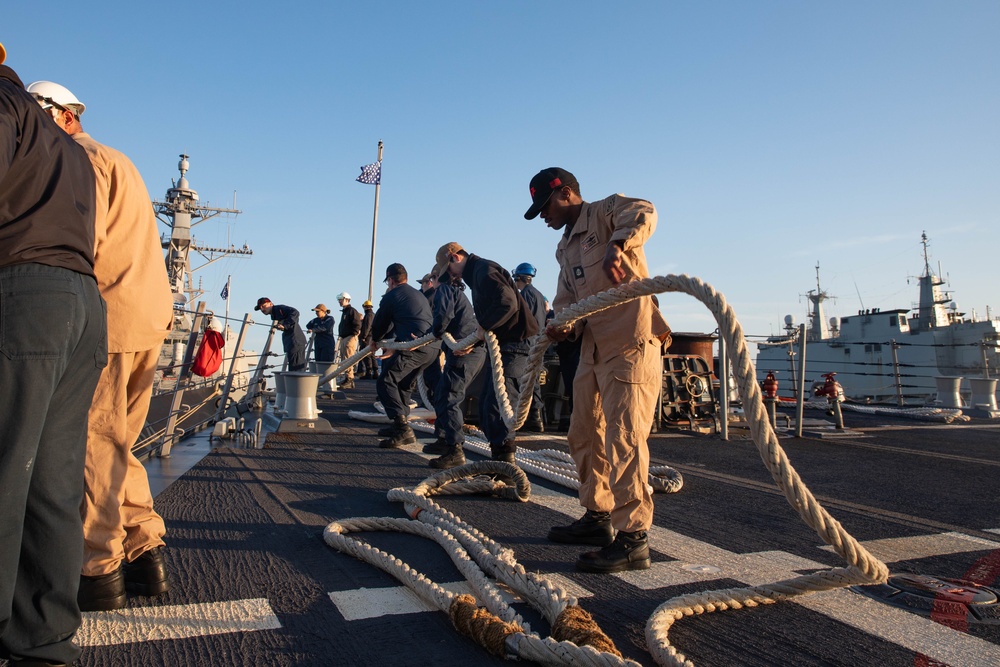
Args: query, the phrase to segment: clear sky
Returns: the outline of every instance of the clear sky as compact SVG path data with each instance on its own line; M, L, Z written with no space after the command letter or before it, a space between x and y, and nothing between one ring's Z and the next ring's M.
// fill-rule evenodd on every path
M263 295L307 312L320 301L336 308L335 294L346 289L358 307L367 295L374 187L354 182L361 166L375 160L378 140L385 142L377 243L375 301L387 263L401 261L416 280L432 266L436 248L452 239L510 269L524 260L538 267L537 285L550 299L555 293L557 233L524 218L530 177L544 166L563 166L576 174L588 201L619 192L653 201L659 212L659 228L645 248L653 274L688 273L715 285L735 308L748 335L777 333L787 312L803 322L818 261L824 289L839 299L827 304L828 315L849 315L861 308L907 308L918 299L914 278L923 268L919 234L926 229L934 268L940 261L962 311L997 314L1000 243L1000 4L996 0L835 2L752 1L658 2L198 2L142 3L108 0L83 7L77 3L7 0L0 24L8 62L27 83L43 78L66 85L88 106L82 124L96 139L126 152L140 169L153 197L163 199L182 151L190 155L189 182L207 204L243 210L235 221L207 222L194 230L203 245L250 244L254 257L221 261L199 273L215 312L225 310L217 296L229 273L233 275L231 314L242 315ZM666 295L660 302L675 331L711 332L716 326L706 308L687 295ZM259 349L263 326L250 340Z

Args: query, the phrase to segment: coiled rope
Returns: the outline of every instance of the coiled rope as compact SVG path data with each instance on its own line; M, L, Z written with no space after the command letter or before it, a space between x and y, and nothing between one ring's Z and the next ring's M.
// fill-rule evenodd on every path
M562 311L553 322L553 327L568 326L580 318L647 295L666 292L683 292L695 297L709 308L718 323L720 335L725 341L753 440L766 467L791 506L812 529L845 560L847 566L757 586L710 591L676 597L661 604L649 618L646 628L647 645L655 660L662 665L694 665L670 643L667 635L674 622L686 616L774 603L809 593L863 584L884 583L888 577L888 568L865 549L819 504L791 465L767 417L741 326L723 295L699 279L683 275L667 275L633 281L585 299ZM546 652L538 656L529 654L536 644L512 639L531 636L504 625L508 649L516 645L519 657L551 664L584 664L566 653L567 662L553 663L556 652ZM545 351L540 336L534 339L529 358L529 368L537 368ZM470 467L497 464L493 462L481 462L447 471L430 479L462 474ZM521 397L531 392L531 383L523 383ZM615 657L609 652L597 652L601 659ZM522 412L526 412L525 400L519 400ZM507 395L498 387L498 397ZM338 531L328 527L327 534Z

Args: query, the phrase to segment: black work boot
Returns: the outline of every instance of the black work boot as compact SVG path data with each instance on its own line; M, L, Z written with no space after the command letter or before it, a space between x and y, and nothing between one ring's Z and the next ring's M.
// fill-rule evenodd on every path
M605 573L612 573L630 570L641 570L650 568L650 558L646 531L626 532L620 531L615 537L614 541L608 546L596 551L583 553L579 557L576 564L576 569L584 572Z
M379 442L379 448L398 448L407 445L417 444L416 438L414 432L408 424L406 417L399 417L395 421L391 428L389 437Z
M491 443L491 459L495 461L500 461L515 464L515 455L517 447L515 438L511 437L501 443L500 447L494 447Z
M453 448L447 443L443 437L438 437L434 442L424 445L422 449L423 453L440 455L449 453Z
M166 568L161 547L156 547L143 553L134 560L124 565L124 575L125 589L129 592L144 596L155 596L163 594L169 590L169 586Z
M540 411L532 410L528 415L524 423L518 431L523 432L535 432L540 433L544 432L544 424L541 412Z
M429 461L429 465L434 468L441 469L448 469L466 464L466 460L461 444L448 449L450 450L443 455Z
M555 542L569 544L581 544L605 547L611 544L614 538L614 533L609 512L597 512L588 509L583 517L566 526L556 526L551 528L548 534L548 540Z
M105 575L91 576L81 575L78 593L78 604L81 611L105 611L119 609L125 606L126 600L126 593L123 572L120 568L114 572Z

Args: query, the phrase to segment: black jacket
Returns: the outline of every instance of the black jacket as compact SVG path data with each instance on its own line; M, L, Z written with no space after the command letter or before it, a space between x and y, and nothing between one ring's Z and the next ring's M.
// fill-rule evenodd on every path
M374 312L371 308L366 308L363 314L359 336L360 343L367 345L372 342L372 335L371 335L374 317Z
M28 93L15 72L0 64L0 267L26 263L36 263L67 269L93 277L95 231L96 189L94 168L84 149L55 123Z
M472 300L477 321L482 328L492 332L501 344L524 341L538 333L538 325L531 313L524 299L517 290L509 273L498 264L470 253L463 271L462 278L472 291Z
M358 336L361 328L361 315L354 307L349 304L342 309L342 314L338 330L338 333L341 338L353 336Z

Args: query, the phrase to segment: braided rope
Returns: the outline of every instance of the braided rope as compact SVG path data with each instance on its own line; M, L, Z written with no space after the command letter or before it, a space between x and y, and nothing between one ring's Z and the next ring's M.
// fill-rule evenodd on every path
M804 594L862 584L885 583L889 569L857 542L817 501L791 465L767 417L741 326L724 297L699 279L683 275L668 275L633 281L578 302L561 312L551 324L555 327L569 326L583 317L647 295L665 292L684 292L698 299L712 311L727 347L751 435L765 466L793 509L848 565L763 585L704 592L676 597L661 604L646 623L646 639L650 652L659 665L694 665L668 641L668 632L673 623L686 616L776 603ZM508 653L545 664L619 664L620 658L605 647L601 652L591 646L581 648L570 642L559 642L552 638L543 639L518 629L524 622L504 619L505 624L487 623L492 629L501 628ZM482 535L483 551L492 555L484 560L500 580L513 587L524 580L511 552L501 549ZM425 513L444 523L456 523L463 540L481 533L466 528L422 494L412 493L405 501L420 517ZM418 486L426 493L439 492L458 479L461 471L477 475L483 464L505 465L498 462L480 462L447 471ZM555 609L561 613L570 606L566 593L546 601L527 598L542 605L539 609L552 624ZM533 338L529 361L529 376L540 364L545 344L542 335ZM513 411L498 381L497 394L505 411L524 413L525 397L532 383L523 383L518 401L520 409ZM488 333L486 340L494 366L494 381L502 374L496 342ZM548 455L538 464L539 468L552 467ZM496 649L496 638L490 640L491 651ZM502 610L497 619L510 614Z
M578 607L576 598L554 583L520 565L512 552L434 502L429 496L446 494L457 489L467 493L487 493L524 502L530 497L530 487L525 473L515 466L499 461L484 461L436 473L410 490L399 488L388 491L389 501L402 502L411 519L357 518L331 522L324 531L324 540L332 547L366 562L397 578L429 605L448 614L455 628L498 656L533 660L548 665L638 666L636 662L624 660L611 641L586 612ZM390 530L403 532L433 540L442 547L473 590L473 595L451 593L392 555L347 535L353 532ZM542 614L553 628L553 637L543 638L532 632L529 625L503 598L496 581L510 588Z

